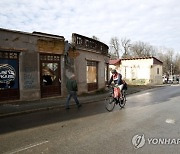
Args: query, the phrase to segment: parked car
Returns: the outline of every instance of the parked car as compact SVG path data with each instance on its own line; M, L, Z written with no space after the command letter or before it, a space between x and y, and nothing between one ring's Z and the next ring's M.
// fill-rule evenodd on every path
M179 84L179 75L170 75L168 81L168 83L173 84Z
M167 84L168 83L168 79L164 74L162 77L163 80L163 84Z

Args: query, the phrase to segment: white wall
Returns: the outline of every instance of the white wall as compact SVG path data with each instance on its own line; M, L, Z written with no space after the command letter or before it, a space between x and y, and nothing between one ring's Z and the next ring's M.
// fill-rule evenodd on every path
M151 72L151 79L153 84L163 84L162 73L162 65L153 65ZM158 75L157 69L159 69L159 73Z
M121 60L120 70L121 70L120 72L125 80L129 80L128 81L133 83L134 84L162 84L162 65L153 64L153 58L149 58L151 59L143 59L125 60ZM159 68L159 74L157 74L157 68Z
M121 67L120 65L121 71L124 77L126 77L126 79L135 79L133 78L140 79L150 79L150 68L153 63L153 60L151 59L139 59L135 60L122 60L121 63ZM126 70L126 74L125 72Z

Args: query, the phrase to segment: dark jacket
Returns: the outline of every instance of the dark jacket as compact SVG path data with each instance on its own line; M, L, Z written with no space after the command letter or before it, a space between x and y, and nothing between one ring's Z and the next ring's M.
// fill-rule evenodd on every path
M112 75L108 83L109 86L113 80L114 82L114 83L119 85L123 84L122 77L123 76L119 73L115 74L117 75L116 79L114 79L114 75Z
M68 92L73 91L78 91L77 83L75 79L68 79L66 83L66 87L68 91Z

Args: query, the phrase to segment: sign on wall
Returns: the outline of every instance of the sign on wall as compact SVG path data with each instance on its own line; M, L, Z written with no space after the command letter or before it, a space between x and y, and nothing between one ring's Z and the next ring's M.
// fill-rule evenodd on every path
M64 41L60 40L43 40L39 39L37 42L38 51L41 52L46 53L44 52L50 53L54 53L63 54L64 50Z
M3 89L14 89L18 88L18 65L16 60L8 60L8 61L4 59L0 59L0 87L1 91Z

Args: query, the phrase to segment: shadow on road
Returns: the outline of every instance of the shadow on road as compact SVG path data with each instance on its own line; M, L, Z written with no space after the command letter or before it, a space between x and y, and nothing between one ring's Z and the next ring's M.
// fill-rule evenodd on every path
M87 104L83 104L83 106L82 107L78 109L76 106L72 106L69 110L67 110L64 108L60 108L52 110L38 112L29 114L25 114L12 117L8 117L6 118L0 119L0 134L8 133L10 132L27 129L55 123L60 123L58 122L66 121L79 118L83 118L89 116L91 116L104 113L108 113L109 112L105 109L104 102L102 101L100 102L91 103Z
M29 114L25 114L17 116L0 119L0 134L10 133L11 132L23 130L47 125L61 122L71 120L83 118L100 114L109 114L109 113L105 108L104 102L102 101L98 101L100 102L96 102L87 104L83 104L81 108L77 109L77 107L76 106L72 106L70 110L65 110L65 108L59 108L51 110L38 112ZM136 94L129 97L128 100L127 104L125 108L126 109L130 107L135 107L149 105L153 105L157 103L162 103L166 100L173 97L180 96L179 89L179 87L169 87L167 88L157 88L156 90L152 90L152 89L143 93ZM119 110L121 108L117 105L115 111Z

